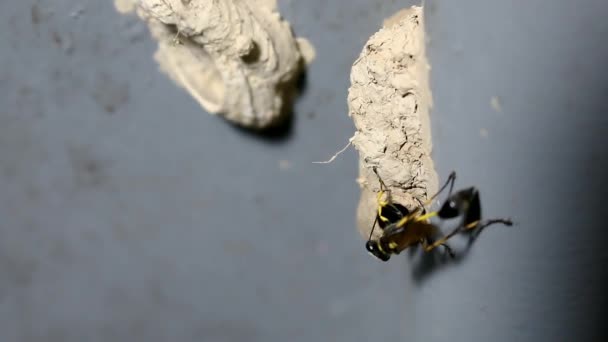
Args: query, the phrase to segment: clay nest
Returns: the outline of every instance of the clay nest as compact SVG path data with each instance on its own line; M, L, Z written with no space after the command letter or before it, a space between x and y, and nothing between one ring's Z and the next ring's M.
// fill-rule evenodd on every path
M432 102L428 79L430 68L425 55L425 39L422 7L413 7L401 11L385 21L384 26L367 41L359 57L353 64L348 99L349 113L355 124L356 132L351 141L359 153L359 183L361 190L357 216L358 229L363 238L368 239L376 215L377 201L376 195L380 189L378 178L373 171L374 166L391 192L393 201L400 203L411 210L437 191L438 181L431 155L432 148L429 115ZM377 230L373 233L378 237L381 231Z
M277 11L275 0L254 0L248 1L226 0L220 1L202 0L117 0L117 8L128 11L125 1L131 1L140 17L146 21L152 35L158 41L158 49L155 55L161 69L190 94L209 113L218 114L239 126L254 130L264 130L281 124L286 120L297 92L296 83L306 65L314 57L314 51L307 41L295 37L288 22L284 21Z

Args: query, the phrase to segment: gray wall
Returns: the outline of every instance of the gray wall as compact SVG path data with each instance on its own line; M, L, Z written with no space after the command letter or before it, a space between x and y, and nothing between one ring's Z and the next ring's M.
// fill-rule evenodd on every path
M278 1L297 33L310 39L317 49L317 59L308 72L305 92L297 104L292 129L282 136L262 137L248 134L202 112L195 102L157 71L151 56L155 47L141 22L116 14L110 1L0 1L0 341L8 341L349 341L546 341L589 340L604 333L601 325L607 303L605 294L606 230L602 222L606 186L607 72L608 3L600 0L568 1L427 1L427 22L435 106L432 115L436 163L443 178L453 169L458 172L457 186L477 185L481 190L486 216L511 216L519 223L515 228L489 228L466 253L463 241L459 260L447 263L439 256L420 257L420 250L383 264L367 256L355 229L354 214L358 197L355 151L350 150L329 166L310 163L326 158L343 145L353 131L345 103L351 63L384 17L411 3L392 1ZM503 109L499 113L489 105L492 97L499 96ZM280 169L281 160L289 162L290 168Z

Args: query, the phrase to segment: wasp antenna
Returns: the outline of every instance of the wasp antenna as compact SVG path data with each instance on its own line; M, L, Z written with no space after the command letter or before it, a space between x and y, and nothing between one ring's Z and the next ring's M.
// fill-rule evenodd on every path
M369 241L371 241L372 236L377 222L377 215L376 218L375 217L374 222L371 230L370 233L368 240Z

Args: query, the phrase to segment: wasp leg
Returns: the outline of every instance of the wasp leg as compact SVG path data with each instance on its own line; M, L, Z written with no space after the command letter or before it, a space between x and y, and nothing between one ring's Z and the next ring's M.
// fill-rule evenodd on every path
M508 226L512 226L513 224L512 219L507 219L498 218L494 219L489 219L482 222L477 227L477 229L483 229L488 226L495 224L502 224Z
M379 174L377 170L377 167L374 166L372 169L373 171L376 175L377 176L380 183L380 186L382 192L382 189L388 190L388 188L383 181Z
M378 218L384 222L389 222L388 218L384 217L382 214L382 208L391 205L392 207L391 200L391 194L390 190L385 184L379 174L375 165L372 169L378 178L380 185L380 190L377 194L377 198L378 208L377 218ZM385 200L382 199L386 193Z
M456 228L456 230L444 237L430 244L427 243L423 244L423 249L424 247L425 252L429 252L436 248L440 246L447 246L447 241L460 230ZM453 252L451 252L451 248L447 247L449 248L448 250L451 256L453 255Z
M508 219L490 219L483 222L477 221L474 226L466 226L462 225L457 227L451 232L442 238L429 245L425 246L425 251L428 252L441 245L444 245L448 240L459 232L471 230L478 227L478 234L485 228L490 225L497 224L503 224L507 226L512 226L512 221Z
M376 169L375 165L372 169L378 178L380 185L380 190L377 195L377 201L378 205L377 214L373 223L368 240L371 241L375 227L377 222L380 226L380 221L385 223L390 220L382 215L382 208L386 206L392 206L390 199L391 199L390 190L388 189L380 176L377 171L377 167ZM386 198L384 201L382 198L386 192Z
M392 200L391 191L386 185L380 176L378 172L376 166L372 168L378 178L380 185L380 189L377 195L377 200L378 206L376 218L377 222L382 230L387 225L393 222L401 219L409 214L409 210L401 205L393 203ZM384 212L386 208L390 208L390 210ZM372 229L372 234L373 232L374 226Z
M426 252L430 251L435 248L439 246L443 246L445 250L452 259L456 256L450 246L446 243L447 239L443 239L441 231L438 227L432 224L426 224L424 230L423 235L420 240L421 245ZM442 238L438 241L437 238Z
M439 246L443 246L445 250L451 258L455 258L455 255L451 247L444 242L439 244L436 246L434 246L436 242L432 243L429 243L428 239L423 239L422 241L422 245L426 253L427 252L428 252Z
M449 187L448 198L452 195L454 183L456 178L456 173L457 172L453 171L449 174L448 178L441 188L423 204L418 198L416 198L421 205L421 206L423 210L423 216L426 212L426 207L432 205L433 200L439 196L445 189L449 184Z
M512 226L513 222L509 219L495 218L497 219L490 219L478 222L475 226L467 227L465 227L465 230L468 231L475 229L475 232L473 238L477 238L485 228L491 225L496 224L502 224L506 226Z
M422 211L422 215L425 215L427 213L425 205L418 197L415 197L415 198L418 202Z
M479 192L476 189L472 188L469 193L468 198L463 199L459 200L463 202L467 201L469 202L468 207L465 211L462 225L463 225L465 230L469 230L477 228L479 231L486 227L493 224L499 223L503 224L507 226L512 226L513 222L509 219L505 219L499 218L481 221L481 208ZM464 208L464 205L460 204L458 205Z
M397 225L401 226L410 220L414 220L417 222L425 221L432 217L440 215L441 213L440 211L436 211L428 213L426 211L426 206L430 205L435 198L450 184L449 197L453 196L452 195L453 187L456 176L455 171L452 171L449 176L446 182L442 186L439 191L428 200L426 204L422 204L420 209L417 209L408 215L406 215L398 221L397 220ZM420 210L424 213L420 216L416 216ZM419 202L421 200L417 199Z
M449 185L450 185L450 188L448 193L448 197L450 197L452 193L454 184L456 177L456 172L452 171L449 175L447 180L446 181L435 195L434 195L427 201L427 205L432 203L433 200Z
M378 219L384 222L388 222L388 218L384 217L382 214L382 208L386 206L390 205L390 201L384 200L381 199L385 192L386 191L380 190L377 195L377 202L378 206L377 211L377 221ZM386 190L387 196L387 198L390 198L390 191Z
M377 195L377 202L378 204L376 218L380 227L380 228L384 229L385 226L395 221L399 220L410 213L404 206L392 202L389 190L381 190ZM385 199L381 198L386 194Z
M390 190L388 189L379 175L376 167L373 167L373 171L377 176L380 183L380 190L377 194L378 211L372 229L370 233L370 240L376 223L380 220L385 220L387 219L381 215L382 207L390 203ZM382 200L382 198L385 193L387 193L387 200Z

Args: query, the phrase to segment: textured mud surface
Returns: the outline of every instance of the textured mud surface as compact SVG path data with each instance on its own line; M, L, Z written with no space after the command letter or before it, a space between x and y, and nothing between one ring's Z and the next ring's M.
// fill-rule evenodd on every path
M413 7L401 11L385 21L384 27L370 38L365 45L359 57L353 65L351 73L351 85L348 96L349 114L353 119L357 130L352 142L359 152L360 158L359 166L361 193L357 217L359 231L366 239L369 235L375 215L376 195L379 189L378 179L372 171L372 167L377 167L379 174L390 189L394 200L409 207L419 205L415 198L422 200L437 190L437 178L431 157L431 140L429 114L432 100L428 82L429 66L425 54L425 39L422 7Z

